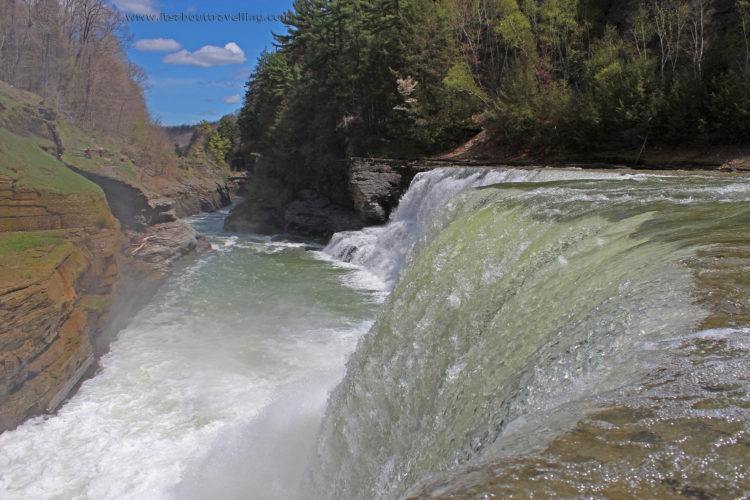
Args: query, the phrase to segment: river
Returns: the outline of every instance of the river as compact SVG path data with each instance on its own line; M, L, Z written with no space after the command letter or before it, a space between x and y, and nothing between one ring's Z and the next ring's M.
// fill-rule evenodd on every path
M311 445L328 390L342 377L345 361L372 322L383 296L379 281L354 268L328 261L307 244L268 238L220 234L227 210L188 219L198 230L208 235L215 250L177 269L147 307L143 309L121 333L101 361L101 368L55 416L36 418L0 436L0 498L35 499L94 499L205 498L208 491L221 491L220 498L245 498L245 492L254 491L257 498L273 498L292 487L303 465L304 450Z
M14 499L396 498L611 497L715 498L750 495L750 182L742 177L519 169L442 169L418 175L387 226L335 235L327 247L273 238L220 234L223 213L199 215L190 221L210 238L214 251L182 266L115 341L96 375L54 416L36 418L0 436L0 497Z

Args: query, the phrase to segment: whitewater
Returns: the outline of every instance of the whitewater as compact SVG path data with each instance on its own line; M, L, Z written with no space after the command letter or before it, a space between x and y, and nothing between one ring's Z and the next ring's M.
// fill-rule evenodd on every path
M205 498L220 490L222 498L247 498L247 491L253 491L253 498L277 498L281 492L291 490L304 465L305 449L310 447L328 392L343 374L344 365L359 337L368 330L383 296L377 280L351 266L336 265L316 257L318 248L296 242L260 237L219 234L227 210L188 219L198 230L208 235L214 250L177 270L150 303L113 342L110 352L101 359L101 368L55 415L36 418L0 436L0 499L130 499Z
M279 237L221 234L225 211L189 219L212 242L213 252L182 265L113 343L98 372L56 414L33 419L0 436L0 499L398 498L589 497L735 497L750 494L750 291L750 182L744 177L650 174L572 169L442 169L418 174L385 226L335 234L326 247Z

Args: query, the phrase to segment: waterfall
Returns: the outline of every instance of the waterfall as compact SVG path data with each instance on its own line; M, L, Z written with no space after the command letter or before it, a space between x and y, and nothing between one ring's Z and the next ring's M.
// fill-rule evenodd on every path
M387 226L337 235L328 250L372 270L321 258L320 247L268 237L221 234L222 214L197 215L190 223L210 237L214 251L184 265L119 335L98 371L55 415L39 417L0 435L0 498L190 499L221 498L571 498L745 498L750 490L748 452L750 417L750 179L717 175L638 175L575 170L441 169L418 175ZM374 273L392 289L387 298Z
M387 290L392 288L404 263L407 253L437 211L457 194L466 189L508 182L526 182L550 179L619 177L623 175L604 172L587 172L571 170L543 170L468 168L440 168L417 174L386 225L370 227L357 231L347 231L334 234L323 252L336 259L364 267L381 280Z
M746 318L740 312L728 313L726 303L748 304L747 278L737 285L736 270L749 265L750 184L746 181L699 178L636 177L586 180L587 175L533 172L484 174L439 171L417 178L387 227L339 235L330 246L369 266L376 257L388 262L375 270L392 283L400 263L407 262L379 317L348 362L346 377L331 395L306 489L316 498L391 498L458 485L486 466L485 480L502 474L499 462L539 452L594 411L641 401L645 412L684 427L703 415L690 404L653 403L655 399L692 401L683 391L700 393L712 405L729 405L731 415L747 433L750 414L747 398L750 344L743 328L726 333L738 347L728 358L717 357L700 343L714 334L701 334L701 328L732 325ZM653 473L648 455L626 472L611 473L626 488L642 474L646 490L684 481L725 483L735 493L748 485L732 472L736 457L731 450L717 454L710 481L704 478L698 463L692 479L679 475L680 467L699 453L714 453L718 441L709 441L686 448L687 458L663 458L663 469ZM498 179L526 181L463 191L446 204L448 186L469 185L464 179ZM715 393L739 388L737 402L727 403ZM658 444L667 440L647 429L642 435ZM508 484L529 473L512 470ZM583 472L568 482L585 484ZM486 490L458 490L457 497ZM561 476L576 468L562 463ZM407 259L405 248L417 241ZM681 349L691 369L685 370ZM569 180L549 181L557 175Z
M334 235L324 251L332 257L364 267L383 281L386 288L391 289L404 262L406 254L419 235L423 227L429 222L436 211L451 198L464 189L507 181L511 177L520 175L520 171L481 169L459 169L443 168L418 174L396 209L391 215L386 225L366 228L362 230L341 232Z

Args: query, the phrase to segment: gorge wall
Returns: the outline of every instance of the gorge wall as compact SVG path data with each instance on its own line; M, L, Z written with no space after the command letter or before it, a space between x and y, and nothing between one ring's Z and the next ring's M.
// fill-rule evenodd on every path
M306 188L294 194L289 202L279 203L278 199L268 200L269 196L252 196L232 210L225 222L225 231L270 234L286 233L296 235L326 238L337 232L362 228L367 225L380 225L385 223L417 173L448 165L470 166L472 161L416 160L353 157L348 159L347 192L336 196L344 202L335 203L327 194ZM251 175L249 183L257 182Z
M139 172L125 161L123 153L108 150L106 155L87 157L80 149L80 138L89 135L60 120L55 111L40 104L40 97L0 83L0 431L13 428L28 417L55 410L84 377L92 373L98 357L106 351L112 337L153 294L177 260L206 250L211 245L178 217L229 204L229 189L221 177L207 175L188 184L168 183L157 193L158 181L147 187L132 172Z

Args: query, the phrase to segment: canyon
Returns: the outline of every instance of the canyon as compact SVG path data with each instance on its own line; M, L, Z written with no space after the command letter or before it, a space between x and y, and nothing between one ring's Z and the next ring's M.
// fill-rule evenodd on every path
M136 170L122 152L112 150L88 156L84 149L93 147L87 138L90 134L65 122L37 96L2 83L0 95L0 317L0 430L11 429L28 417L54 411L85 377L93 375L98 357L107 351L109 342L140 307L147 303L178 261L187 256L200 254L210 248L207 240L178 218L230 204L230 188L221 172L207 169L204 175L183 183L160 183L158 179L135 178Z

